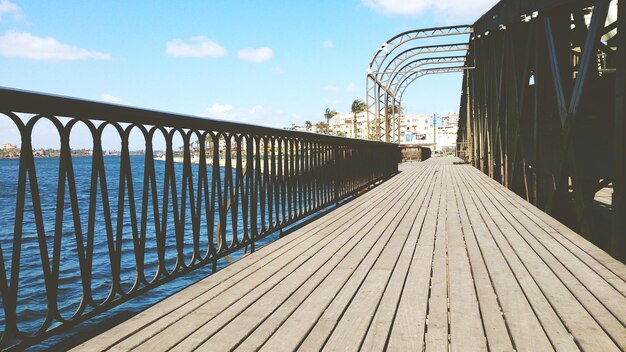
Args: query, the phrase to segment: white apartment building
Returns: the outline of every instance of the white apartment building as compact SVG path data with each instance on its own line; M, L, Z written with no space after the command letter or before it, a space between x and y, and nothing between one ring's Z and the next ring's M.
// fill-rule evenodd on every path
M357 124L357 133L355 137L354 130L354 115L351 113L345 113L337 115L330 120L330 130L333 134L338 135L344 136L350 138L367 139L365 134L367 127L367 112L356 114L357 118L356 120Z
M400 119L400 124L402 137L402 143L411 144L433 144L433 137L434 129L432 116L420 114L422 115L403 115Z
M432 115L418 114L400 115L401 144L420 144L430 146L434 146L435 151L450 148L456 146L456 137L459 117L457 113L450 113L445 116L437 116L437 124L435 127ZM346 113L338 114L330 120L329 127L331 134L352 138L367 139L367 112L357 114L356 120L357 126L357 132L355 137L354 130L354 117L352 113ZM370 134L374 133L376 127L373 121L370 121Z
M439 151L445 149L454 148L456 144L458 125L458 113L451 113L446 116L437 116L436 125L432 115L406 115L401 118L402 144L412 144L434 146L434 150Z

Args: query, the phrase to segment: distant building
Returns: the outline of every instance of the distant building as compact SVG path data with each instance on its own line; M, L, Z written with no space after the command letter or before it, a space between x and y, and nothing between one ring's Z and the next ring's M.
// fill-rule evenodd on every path
M357 126L356 137L354 131L354 115L351 113L346 113L337 115L330 120L330 125L329 125L331 133L335 135L339 135L350 138L366 139L367 121L367 113L363 112L356 115L356 120ZM373 130L374 125L370 124L370 129Z
M402 115L400 119L400 127L403 144L432 144L433 140L434 128L432 116L421 114L419 115Z
M435 125L432 115L420 114L401 115L399 120L400 126L400 139L402 144L423 145L433 147L434 150L444 150L455 149L459 117L458 113L449 113L444 116L437 116ZM354 115L351 113L343 113L337 115L330 120L329 127L330 134L344 136L350 138L367 139L367 112L356 114L356 136L354 126ZM376 126L375 121L370 121L369 126L369 134L370 138L374 138L376 131ZM322 130L320 131L313 127L312 132L325 133L326 131Z
M2 149L5 150L12 150L17 149L17 145L16 144L8 143L4 143Z
M291 130L303 132L308 132L307 128L304 126L303 126L292 124Z
M71 155L74 156L92 156L93 154L92 150L88 149L72 149L71 151Z

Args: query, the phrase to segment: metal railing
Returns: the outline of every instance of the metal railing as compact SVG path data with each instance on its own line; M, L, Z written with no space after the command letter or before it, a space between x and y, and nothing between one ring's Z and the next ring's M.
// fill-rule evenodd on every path
M398 145L240 124L0 88L0 118L19 132L18 160L14 160L15 185L6 184L1 197L14 197L14 207L2 222L0 241L0 284L4 324L0 348L28 346L112 308L167 281L200 267L212 265L214 270L218 260L243 249L252 251L259 240L396 173L399 154ZM45 173L33 147L39 136L34 131L44 122L51 126L59 145L56 158L45 158L55 166L53 172ZM44 312L36 328L21 321L33 307L26 302L34 291L39 292ZM70 147L79 127L88 132L90 158L80 158ZM115 157L110 157L103 146L105 131L113 132L120 145ZM139 136L143 152L134 152L129 145ZM164 146L163 160L155 158L158 141ZM28 275L41 278L29 280Z

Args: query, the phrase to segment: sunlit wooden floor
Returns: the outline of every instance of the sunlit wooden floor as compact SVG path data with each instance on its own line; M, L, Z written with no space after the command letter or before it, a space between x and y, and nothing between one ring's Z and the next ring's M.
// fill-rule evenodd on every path
M256 350L273 351L304 350L477 351L481 350L502 351L617 351L626 349L626 267L570 230L469 165L453 165L454 158L436 158L425 162L403 164L399 175L325 216L246 257L76 348L85 351L109 350L122 351Z

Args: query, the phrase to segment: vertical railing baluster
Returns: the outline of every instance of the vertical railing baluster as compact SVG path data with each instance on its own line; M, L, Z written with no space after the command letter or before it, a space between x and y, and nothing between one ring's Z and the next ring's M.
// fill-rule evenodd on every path
M268 147L269 149L269 139L266 137L264 137L262 146L263 150L263 168L262 173L263 177L262 181L261 196L262 201L261 206L261 210L262 228L264 233L270 231L271 225L272 212L271 203L271 188L270 177L269 154Z
M237 150L235 156L236 160L235 173L235 181L232 180L232 154L228 156L231 163L230 203L232 236L231 248L237 246L239 242L238 213L240 190L240 180L242 179L241 154L241 149L240 136L232 135L231 138L234 138Z
M245 204L242 206L245 212L244 217L248 224L246 234L246 239L250 246L250 252L254 252L255 246L257 227L257 214L256 187L254 167L255 156L254 155L254 136L250 135L245 135L246 146L245 187L246 191L245 198Z
M113 282L115 283L113 289L116 293L120 294L124 293L121 286L121 268L122 250L123 234L125 198L126 194L126 183L125 181L126 165L125 161L128 156L128 141L124 133L122 133L118 130L121 140L121 151L120 164L118 178L117 206L117 210L114 248L116 261L111 265L115 268L113 271L114 278Z
M280 216L280 221L278 222L278 226L283 226L286 222L285 209L286 201L285 203L286 195L286 184L285 179L287 172L285 167L287 163L284 154L286 151L284 145L285 139L279 138L278 141L278 161L277 170L278 174L277 179L279 191L277 193L279 196L279 202L277 201L280 205L280 211L278 216Z
M209 234L211 240L213 257L212 260L212 271L215 272L217 268L217 260L220 258L218 254L221 249L221 244L224 242L217 238L222 234L220 227L226 222L222 220L221 203L222 205L221 175L220 168L220 133L213 134L211 131L210 133L213 150L212 164L211 197L210 203L211 207L210 213L210 225L211 231ZM215 223L215 211L218 210L218 224ZM213 242L213 237L215 238L215 242Z
M303 185L302 180L302 144L302 140L298 138L295 141L295 169L294 180L296 191L294 195L296 202L295 206L297 210L296 214L296 218L302 217L303 211L303 201L302 196L303 194L302 189Z
M146 286L148 283L145 273L145 257L147 233L147 226L148 204L150 193L149 193L151 178L150 165L150 161L153 161L152 137L152 133L142 130L145 146L144 164L143 173L143 180L141 198L141 222L139 225L139 231L135 248L135 254L138 271L138 280Z
M199 147L200 151L199 160L198 188L197 205L198 216L202 215L202 206L204 203L204 208L206 219L206 225L207 247L206 256L202 259L199 245L200 238L198 236L198 248L194 248L202 264L207 263L214 254L214 246L213 237L214 225L213 223L214 209L211 202L210 194L210 190L208 178L208 169L207 156L208 152L206 149L207 141L209 137L208 132L199 132ZM199 218L199 223L202 223Z
M184 261L183 257L184 229L184 225L185 203L184 205L185 195L184 186L181 185L181 198L179 201L178 193L178 189L175 165L172 145L172 158L170 163L166 164L166 179L169 179L170 184L173 219L174 231L173 235L175 240L176 254L175 262L171 272L167 272L167 277L178 271ZM185 134L182 130L176 129L172 129L170 132L170 139L173 143L174 136L177 132L182 136L183 142L183 168L185 168L185 153L188 148L188 144L186 140ZM185 185L185 177L181 175L181 183ZM166 236L171 235L166 233Z
M164 171L163 196L161 218L161 232L157 234L157 242L158 262L157 277L167 277L168 275L166 264L166 237L168 234L168 225L167 221L169 213L168 209L169 195L171 186L169 181L174 177L173 172L173 158L172 133L167 133L163 136L166 138L166 157Z
M124 172L122 174L126 184L128 196L129 208L129 214L131 222L131 234L132 238L133 252L135 259L135 278L132 286L129 291L130 292L137 290L140 284L142 275L139 273L143 271L143 262L140 263L139 258L136 253L140 252L139 234L137 216L137 212L135 200L135 194L132 173L132 166L130 160L130 152L128 146L131 130L135 127L131 125L127 127L123 134L123 143L125 146L126 152L122 151L122 160ZM122 290L120 293L125 294Z
M190 201L189 201L192 226L192 255L189 262L190 262L189 266L192 266L196 264L200 261L199 249L200 243L201 219L202 210L201 206L202 190L202 182L201 178L202 172L202 163L200 162L201 144L202 137L199 131L193 131L191 130L188 132L190 140L193 135L198 141L198 173L196 183L196 190L194 193L193 184L193 175L192 168L190 165L189 174L189 185Z

